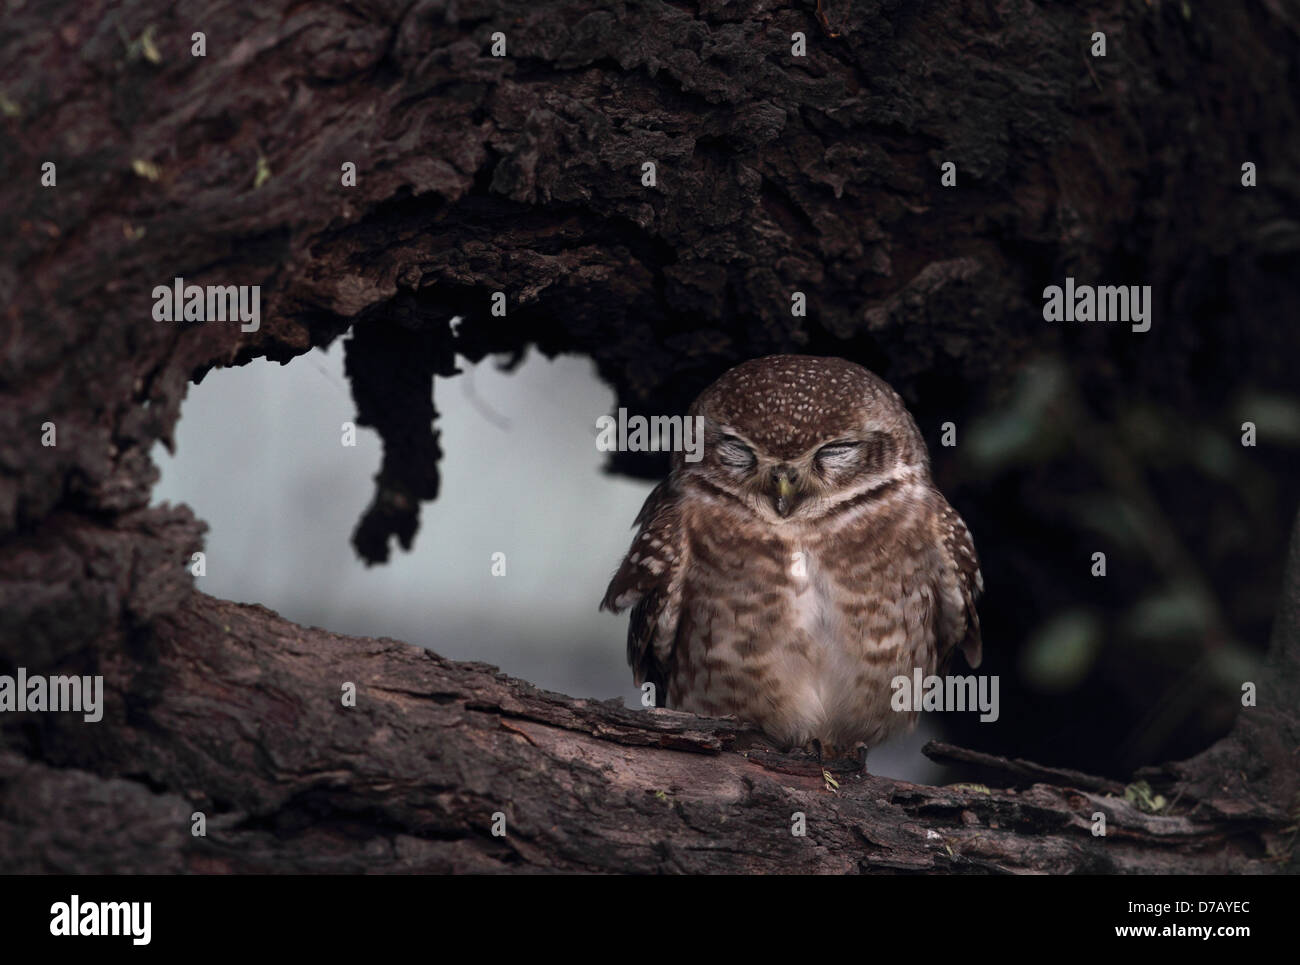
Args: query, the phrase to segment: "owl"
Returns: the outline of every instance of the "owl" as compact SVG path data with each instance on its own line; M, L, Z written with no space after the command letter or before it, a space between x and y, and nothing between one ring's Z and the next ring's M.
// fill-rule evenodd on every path
M635 521L636 536L600 607L617 613L631 606L627 651L637 684L654 683L657 704L708 716L734 715L756 725L779 746L817 751L823 758L856 756L916 722L916 709L893 710L894 678L935 674L959 648L972 668L980 665L982 645L975 603L984 585L968 528L931 481L927 448L914 420L895 391L866 368L839 358L778 355L746 361L725 373L693 402L688 416L702 418L704 452L694 463L674 452L670 475L651 492Z

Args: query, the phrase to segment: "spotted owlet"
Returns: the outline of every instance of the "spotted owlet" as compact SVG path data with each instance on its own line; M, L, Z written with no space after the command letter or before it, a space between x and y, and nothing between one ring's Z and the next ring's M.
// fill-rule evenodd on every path
M916 711L891 709L894 677L934 674L958 647L973 668L982 657L975 602L983 583L968 528L931 481L926 443L901 399L884 381L856 364L837 358L780 355L744 362L723 375L696 399L688 415L703 417L704 454L696 463L675 452L670 476L652 491L636 520L636 536L601 605L615 613L632 606L627 652L637 683L654 683L657 704L704 715L736 714L782 745L817 747L824 756L850 756L916 724Z

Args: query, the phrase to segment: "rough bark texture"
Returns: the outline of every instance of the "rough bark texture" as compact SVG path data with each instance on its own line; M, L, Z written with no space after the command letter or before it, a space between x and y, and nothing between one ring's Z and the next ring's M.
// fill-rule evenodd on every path
M187 508L149 507L152 442L170 440L187 384L217 365L294 357L353 328L347 363L361 421L383 433L385 460L354 543L371 562L414 537L420 503L438 492L431 377L453 372L455 359L526 348L589 354L629 408L677 411L711 377L740 359L787 349L848 355L884 372L925 417L968 403L1046 341L1099 356L1094 395L1116 387L1202 406L1235 370L1274 376L1290 363L1300 184L1296 171L1299 14L1283 0L1224 5L1110 2L1069 5L872 2L811 4L410 2L221 4L133 1L22 5L0 19L0 397L0 671L104 673L110 700L100 725L53 714L0 720L0 852L5 870L410 869L779 870L1263 870L1294 865L1299 640L1294 566L1258 710L1204 756L1161 770L1169 812L1143 815L1097 785L983 791L918 787L870 777L829 792L818 773L735 750L746 739L733 724L573 701L393 642L342 638L198 594L185 566L203 531ZM1068 272L1154 286L1159 325L1140 342L1118 328L1044 329L1038 293ZM180 276L192 283L262 285L263 325L154 323L152 288ZM1242 193L1240 164L1271 160L1258 188ZM954 160L962 191L940 188L938 166ZM1108 34L1108 58L1086 56L1093 29ZM208 838L188 834L194 809L209 814ZM644 473L655 464L624 453L614 467ZM189 56L192 31L207 32L208 57ZM358 707L339 706L340 685L358 683ZM1108 837L1090 835L1092 811L1109 814ZM790 316L793 290L808 294L808 317ZM493 811L506 813L508 837L487 834ZM790 835L791 812L808 814L808 837ZM38 186L43 162L57 164L57 187ZM808 58L790 56L794 31L808 35ZM508 56L488 57L493 32L505 33ZM507 317L489 314L494 291L507 293ZM339 185L345 161L357 163L357 187ZM643 162L657 164L657 187L642 187ZM42 424L55 424L58 446L42 446Z
M99 771L127 775L128 780L91 773L64 759L57 768L7 751L0 758L0 840L8 871L458 871L559 870L657 872L1257 872L1279 867L1266 846L1285 846L1282 815L1236 788L1195 800L1166 786L1178 801L1151 815L1125 800L1121 785L1079 774L1028 773L1017 785L997 789L975 784L932 787L837 772L833 790L814 761L772 753L735 721L567 698L506 677L484 665L453 662L397 641L348 638L292 625L265 609L195 595L177 611L154 622L147 664L121 658L104 661L109 715L75 750ZM357 684L357 707L343 707L338 694L345 681ZM188 833L194 810L207 816L206 838ZM1097 811L1107 815L1106 837L1091 833ZM504 815L504 837L491 834L496 814ZM792 834L797 813L805 816L806 835ZM997 760L970 758L967 762L1016 769Z

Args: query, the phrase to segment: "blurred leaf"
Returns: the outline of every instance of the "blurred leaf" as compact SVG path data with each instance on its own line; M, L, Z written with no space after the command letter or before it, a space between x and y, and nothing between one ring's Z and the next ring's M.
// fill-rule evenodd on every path
M1030 640L1021 658L1021 675L1031 686L1040 691L1059 693L1071 690L1088 674L1101 648L1102 628L1099 620L1087 610L1075 609L1062 614L1039 628Z
M1047 418L1048 409L1062 394L1066 384L1064 370L1056 358L1047 358L1029 365L1021 372L1012 395L1005 405L976 420L970 430L968 453L973 462L986 469L1000 469L1020 459L1042 442L1050 442L1060 437L1055 424Z
M158 181L161 176L160 168L155 164L149 161L142 159L134 159L131 163L132 170L137 175L150 181Z
M1173 435L1162 413L1150 406L1138 404L1127 408L1121 418L1121 427L1123 435L1129 448L1148 454L1160 453L1170 449Z
M1293 397L1278 394L1246 393L1239 401L1237 407L1238 424L1249 421L1256 425L1258 432L1258 441L1262 443L1271 442L1285 445L1300 446L1300 400Z
M969 438L970 455L973 461L987 468L1000 468L1014 461L1016 457L1030 447L1038 431L1036 423L1013 411L1004 411L991 416L982 417L972 427Z
M1148 813L1155 813L1161 810L1167 803L1163 795L1154 794L1148 782L1142 780L1126 786L1124 794L1125 800L1139 809Z
M1257 681L1261 665L1260 656L1234 642L1216 647L1208 653L1209 671L1216 681L1235 692L1239 692L1242 684L1247 681Z
M1240 445L1235 445L1223 436L1210 431L1197 434L1196 441L1191 450L1191 454L1197 467L1210 476L1227 481L1237 480L1239 470L1238 459L1241 449Z
M1133 607L1125 618L1124 627L1128 634L1143 639L1166 640L1179 637L1202 637L1212 621L1211 603L1194 587L1176 586L1159 593L1145 597Z
M139 42L139 48L144 58L151 63L156 65L160 63L162 58L154 39L154 25L148 25L141 36Z
M1106 537L1111 544L1120 548L1140 549L1151 544L1155 537L1145 516L1138 508L1121 496L1109 494L1084 497L1076 501L1075 517L1086 526Z

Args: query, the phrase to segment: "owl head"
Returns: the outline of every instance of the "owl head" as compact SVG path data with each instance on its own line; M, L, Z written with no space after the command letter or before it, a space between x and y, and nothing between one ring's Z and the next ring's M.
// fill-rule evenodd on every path
M697 463L687 463L679 452L674 457L674 474L691 477L735 497L772 522L813 519L843 501L866 495L892 483L929 480L928 452L917 426L898 395L883 380L856 364L839 358L796 355L774 355L745 362L729 370L699 395L688 414L703 417L704 455Z

